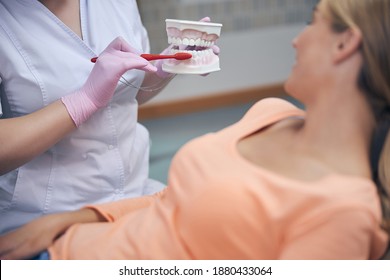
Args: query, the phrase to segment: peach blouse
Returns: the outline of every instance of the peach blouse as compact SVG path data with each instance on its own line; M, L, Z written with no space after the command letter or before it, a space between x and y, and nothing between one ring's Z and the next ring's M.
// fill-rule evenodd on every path
M387 245L387 235L379 226L381 219L380 203L374 183L368 179L337 174L328 175L316 181L304 182L283 177L253 164L242 157L237 150L237 141L267 125L291 116L305 116L304 112L285 101L275 98L269 98L256 103L239 122L216 133L211 133L191 141L178 151L172 162L168 180L168 187L156 195L120 201L93 207L106 217L109 222L74 225L48 249L52 259L375 259L381 257Z

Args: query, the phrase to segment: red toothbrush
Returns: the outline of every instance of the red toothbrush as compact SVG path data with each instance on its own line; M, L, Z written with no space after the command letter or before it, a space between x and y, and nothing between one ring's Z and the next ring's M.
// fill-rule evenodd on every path
M164 59L171 59L182 60L186 60L192 58L192 55L189 53L180 52L172 55L148 54L140 54L142 55L140 56L149 61L153 60ZM91 62L95 63L97 61L98 57L95 57L91 59Z

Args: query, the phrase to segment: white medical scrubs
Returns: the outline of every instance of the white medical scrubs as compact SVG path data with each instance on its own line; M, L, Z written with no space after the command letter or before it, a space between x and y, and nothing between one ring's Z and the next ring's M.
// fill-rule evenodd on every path
M114 97L107 107L98 111L84 124L47 151L21 167L0 177L0 233L6 232L44 214L76 209L88 204L105 202L152 193L160 189L163 185L148 179L149 137L147 130L137 122L138 105L136 99L137 89L118 83ZM81 39L37 0L0 0L0 95L1 101L0 112L3 119L26 115L40 109L79 88L84 84L93 66L89 59L99 55L112 40L121 35L129 44L143 52L149 52L149 43L146 31L141 21L135 0L80 0L81 25L83 38ZM144 77L144 71L132 70L125 74L126 79L135 85L140 86Z

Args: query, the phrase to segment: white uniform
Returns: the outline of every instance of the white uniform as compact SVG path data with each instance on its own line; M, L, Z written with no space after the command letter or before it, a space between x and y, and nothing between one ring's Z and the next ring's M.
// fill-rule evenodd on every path
M136 99L137 90L119 83L114 96L108 107L98 111L84 124L47 151L21 167L0 177L0 234L13 229L40 215L79 208L86 204L106 202L128 197L134 197L153 192L163 186L148 179L149 135L146 129L136 122L138 106ZM84 84L93 66L89 59L99 55L111 41L118 36L122 36L129 44L145 53L149 51L149 43L146 31L141 22L137 5L135 0L80 0L81 24L83 39L80 38L37 0L0 0L0 111L3 119L21 116L34 112L79 88ZM138 86L142 83L144 71L132 70L124 74L127 80Z

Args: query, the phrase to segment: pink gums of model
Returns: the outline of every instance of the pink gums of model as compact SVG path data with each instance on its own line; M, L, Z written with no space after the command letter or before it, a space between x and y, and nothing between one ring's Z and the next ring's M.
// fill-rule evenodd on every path
M187 52L193 55L191 59L180 61L172 59L165 60L161 68L166 72L178 74L203 74L220 71L219 58L213 51L212 47L220 36L222 24L217 23L193 21L166 19L166 28L168 39L168 43L172 45L171 53L174 54L178 52Z

